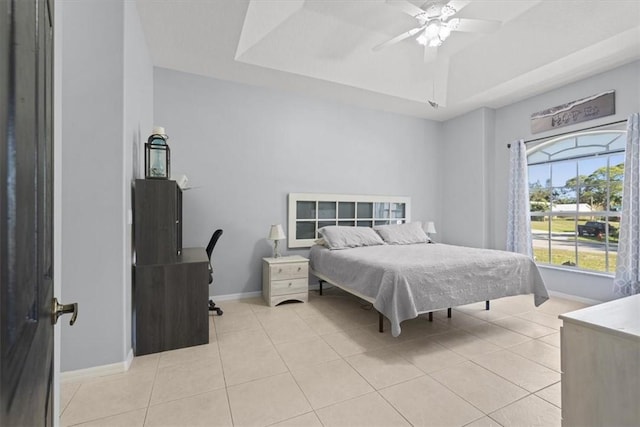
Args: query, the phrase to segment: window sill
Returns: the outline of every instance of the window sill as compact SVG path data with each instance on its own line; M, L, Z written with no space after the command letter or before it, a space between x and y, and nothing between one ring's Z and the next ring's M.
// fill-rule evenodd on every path
M593 271L576 269L553 265L548 264L536 263L539 268L560 271L580 274L597 277L612 279L615 277L615 274L609 273L605 273Z

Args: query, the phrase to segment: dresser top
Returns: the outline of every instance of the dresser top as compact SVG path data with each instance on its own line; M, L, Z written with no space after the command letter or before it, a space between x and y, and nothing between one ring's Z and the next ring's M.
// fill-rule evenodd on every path
M640 294L638 294L589 307L558 316L565 322L569 322L579 324L590 328L599 330L635 340L640 342Z
M274 257L266 257L262 259L269 264L292 263L306 262L310 261L306 258L298 255L293 255L291 256L281 256L276 258Z

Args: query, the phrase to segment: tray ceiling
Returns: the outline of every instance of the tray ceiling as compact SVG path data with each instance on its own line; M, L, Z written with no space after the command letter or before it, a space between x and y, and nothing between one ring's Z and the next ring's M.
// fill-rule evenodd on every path
M305 95L323 97L359 106L438 120L445 120L483 106L497 108L635 60L640 58L640 1L528 1L473 0L455 16L463 18L497 20L503 23L498 30L490 34L454 32L440 48L435 61L424 63L423 48L412 37L377 52L372 47L416 26L415 20L384 0L317 1L305 0L166 0L138 0L138 7L153 62L156 66L254 85L287 90ZM436 110L426 103L432 98L442 106ZM424 2L411 2L420 7Z

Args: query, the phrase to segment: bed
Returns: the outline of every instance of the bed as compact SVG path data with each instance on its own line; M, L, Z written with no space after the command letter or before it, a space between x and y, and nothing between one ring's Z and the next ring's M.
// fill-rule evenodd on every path
M536 264L528 256L504 251L463 247L444 244L416 243L412 244L378 244L332 250L321 244L313 245L310 251L310 263L311 273L318 278L372 303L375 309L390 320L392 336L397 337L401 332L401 321L414 318L421 314L462 305L516 295L533 294L534 304L538 306L548 299L548 293Z

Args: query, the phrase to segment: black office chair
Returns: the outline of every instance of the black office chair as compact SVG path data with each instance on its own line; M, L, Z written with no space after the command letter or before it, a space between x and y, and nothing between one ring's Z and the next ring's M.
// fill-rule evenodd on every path
M209 284L213 283L213 270L211 264L211 256L214 248L218 240L223 233L223 229L217 229L213 234L206 248L206 250L209 260ZM209 311L215 311L220 317L224 312L218 307L216 305L213 300L209 299Z

